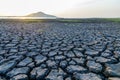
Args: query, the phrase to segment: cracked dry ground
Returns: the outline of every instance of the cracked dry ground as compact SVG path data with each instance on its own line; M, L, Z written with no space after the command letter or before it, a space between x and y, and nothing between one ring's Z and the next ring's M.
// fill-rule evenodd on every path
M29 23L21 22L7 22L1 21L0 24L0 80L120 80L120 28L120 24L118 23L70 23L48 22Z

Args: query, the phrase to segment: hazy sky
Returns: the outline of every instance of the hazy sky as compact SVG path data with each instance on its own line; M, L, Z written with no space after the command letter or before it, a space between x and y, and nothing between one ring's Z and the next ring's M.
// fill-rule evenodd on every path
M7 16L21 16L26 15L30 13L37 12L41 11L45 13L55 15L59 17L77 17L81 18L92 17L120 17L120 0L0 0L0 15Z

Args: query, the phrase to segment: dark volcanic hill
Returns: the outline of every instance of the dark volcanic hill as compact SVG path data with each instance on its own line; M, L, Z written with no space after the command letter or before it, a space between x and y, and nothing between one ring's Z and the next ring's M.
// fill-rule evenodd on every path
M28 17L54 17L55 19L56 16L51 15L43 13L44 12L35 12L37 13L33 13L25 16Z

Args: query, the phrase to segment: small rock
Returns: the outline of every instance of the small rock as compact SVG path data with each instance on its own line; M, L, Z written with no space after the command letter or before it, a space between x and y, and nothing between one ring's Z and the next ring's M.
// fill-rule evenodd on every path
M47 58L45 56L39 55L35 57L36 65L38 65L44 62Z
M7 44L6 47L13 47L17 44L13 44L11 43L12 44Z
M72 80L71 77L67 77L65 80Z
M54 69L56 70L52 70L48 75L46 78L48 80L65 80L63 79L65 74L63 71L64 70L59 69L59 70Z
M120 60L120 51L114 51L114 54L115 58L119 58Z
M27 66L31 68L35 67L35 65L33 61L31 64L30 62Z
M71 51L67 52L69 53L64 53L66 56L70 58L75 57L75 54Z
M76 61L77 64L84 65L85 61L85 59L83 58L71 58L75 61Z
M76 51L84 52L85 50L82 48L74 48L75 52Z
M61 67L63 68L67 67L68 63L67 61L61 61L60 64Z
M17 75L11 78L10 80L29 80L27 75L23 74L18 74L20 75Z
M6 59L12 59L18 62L20 62L24 57L25 56L19 55L20 56L14 55L10 56Z
M97 51L87 51L84 53L90 56L95 56L99 55L99 52Z
M51 50L48 48L43 49L41 50L42 54L45 53L47 53Z
M60 51L59 50L58 55L63 55L63 53L64 52Z
M104 52L100 55L103 57L108 58L112 56L112 53Z
M55 56L55 60L64 60L66 57L62 55L57 55L59 56Z
M9 61L7 62L6 62L0 65L0 74L4 74L13 68L14 68L17 63L14 61Z
M26 65L32 62L32 58L26 57L28 58L26 58L20 62L17 66L21 67L28 66Z
M90 56L86 56L88 57L85 59L90 60L96 60Z
M52 57L56 55L57 53L57 51L50 51L48 55L48 56Z
M18 51L19 50L15 48L15 50L13 47L12 50L11 48L9 52L12 53L17 53Z
M68 60L69 65L76 65L76 62L74 60L70 60L69 62Z
M71 49L70 48L64 47L59 50L63 51L67 51Z
M36 52L30 52L25 54L27 55L25 56L32 57L38 55L38 53Z
M96 61L96 62L103 63L113 63L117 62L117 60L112 58L108 59L109 58L99 57L95 57Z
M71 65L67 67L67 71L70 73L79 72L83 72L87 70L83 67L78 65Z
M6 52L5 50L0 50L0 56L4 55Z
M93 73L88 73L84 74L80 73L74 73L75 80L103 80L100 78L101 77Z
M94 62L96 61L88 61L87 64L87 68L88 66L89 70L97 73L102 71L102 65L99 63Z
M120 63L116 64L106 64L106 68L105 73L106 76L116 77L120 77Z
M37 67L33 69L30 74L30 78L33 79L41 80L45 78L44 77L48 74L49 70L45 68Z
M47 63L48 67L55 68L57 67L55 61L48 60L46 63Z
M28 73L30 69L27 67L22 67L20 68L15 68L9 72L7 74L8 77L12 77L18 74L27 74Z
M74 51L74 52L77 58L78 57L84 57L84 54L83 56L82 52L75 50Z
M109 77L108 80L120 80L120 78L113 77Z

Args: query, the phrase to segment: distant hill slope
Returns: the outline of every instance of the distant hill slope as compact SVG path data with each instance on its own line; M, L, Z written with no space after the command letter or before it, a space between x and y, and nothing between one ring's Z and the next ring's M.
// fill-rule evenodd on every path
M25 16L27 17L57 17L52 15L51 15L43 13L44 12L38 12L34 13L31 14Z

